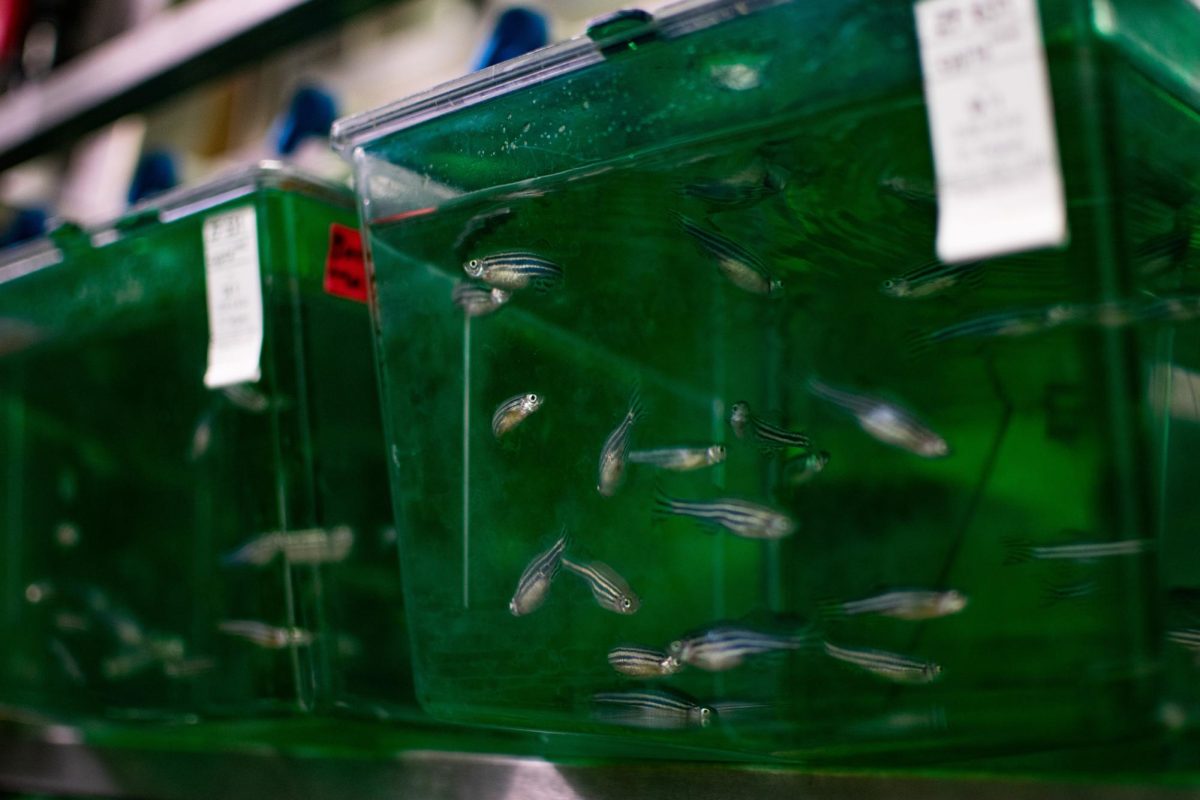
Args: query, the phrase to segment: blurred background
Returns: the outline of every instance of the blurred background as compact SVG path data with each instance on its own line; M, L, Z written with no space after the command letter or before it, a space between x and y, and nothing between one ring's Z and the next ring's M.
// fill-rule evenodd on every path
M581 34L589 19L619 8L618 0L563 0L520 3L461 0L0 0L0 247L35 237L60 218L86 225L113 219L132 203L167 189L266 158L286 158L330 179L346 180L349 168L328 150L327 134L334 118L373 108L550 43Z

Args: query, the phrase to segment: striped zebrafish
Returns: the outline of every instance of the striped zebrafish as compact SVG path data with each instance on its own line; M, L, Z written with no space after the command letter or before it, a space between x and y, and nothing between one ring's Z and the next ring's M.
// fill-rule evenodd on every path
M1001 312L980 316L926 333L920 333L910 339L909 346L915 352L920 352L932 345L962 339L1018 338L1052 330L1075 320L1074 308L1067 303L1043 308L1023 309Z
M745 401L737 401L731 407L729 421L737 438L744 439L748 428L752 432L754 439L764 451L778 450L790 447L809 449L812 445L811 441L802 431L790 431L767 422L751 411L749 404Z
M610 650L607 657L609 664L618 672L629 677L648 678L667 676L678 672L683 666L676 658L661 650L634 645L621 645Z
M1136 555L1143 553L1151 548L1152 542L1146 539L1136 539L1107 542L1054 545L1035 545L1027 539L1010 538L1003 541L1007 552L1004 564L1013 564L1033 560L1063 560L1090 561L1102 558Z
M713 709L700 703L694 698L681 692L663 689L647 689L649 690L597 693L592 697L597 717L605 721L645 728L676 729L692 727L707 727L715 716Z
M310 565L341 562L347 557L353 545L354 533L348 526L338 526L331 529L318 528L293 531L265 533L253 538L222 560L227 565L244 565L263 566L274 560L276 556L282 553L287 561L293 564Z
M808 383L809 390L817 397L827 401L852 415L863 431L882 443L903 449L925 458L941 458L950 454L950 448L945 440L906 409L880 398L836 388L813 377Z
M511 397L501 403L494 412L491 422L492 432L496 438L500 438L516 427L525 419L539 409L544 402L544 398L535 393L527 393Z
M526 567L520 577L515 591L509 605L510 612L515 616L521 616L533 612L543 604L552 583L560 568L564 551L570 539L564 529L557 541L546 551L537 555Z
M276 627L263 622L250 620L225 620L217 625L219 631L228 635L243 639L264 648L277 650L292 646L308 646L315 639L311 632L295 627Z
M853 665L878 676L897 683L914 684L931 683L939 677L942 671L941 665L879 650L840 647L825 641L824 648L826 653L834 659Z
M782 470L785 483L791 486L799 486L808 482L826 467L830 459L830 454L823 450L797 455L784 462Z
M1094 595L1098 591L1099 583L1093 579L1081 580L1081 581L1059 583L1047 582L1044 587L1042 606L1047 607L1063 602L1081 599Z
M520 251L512 251L469 260L464 265L464 270L470 277L481 280L493 287L508 291L516 291L532 287L537 292L546 292L559 286L563 279L563 270L556 264L532 253Z
M723 528L734 535L754 539L778 539L791 535L796 529L796 522L787 515L768 507L735 498L724 498L708 501L693 501L674 499L660 492L656 497L655 513L662 515L676 515L689 517L706 526Z
M1167 640L1173 643L1181 646L1189 650L1200 652L1200 629L1177 629L1167 631L1166 636Z
M493 313L510 300L511 293L500 288L481 286L468 282L457 282L452 291L452 300L454 304L461 308L467 317L480 317Z
M975 282L983 275L980 271L984 261L972 261L953 264L938 262L923 265L901 275L884 280L880 286L880 291L887 296L899 299L920 299L936 296L966 283Z
M717 624L674 641L668 646L668 654L679 661L712 672L725 671L741 665L746 657L776 651L801 649L812 637L807 634L783 636L760 632L749 628L727 624Z
M780 192L786 186L786 176L782 169L768 165L764 159L758 159L744 168L723 178L706 179L684 185L678 190L685 196L692 197L714 206L732 209L754 204Z
M678 471L689 471L720 463L726 458L726 448L720 444L707 447L682 447L660 448L632 451L627 455L630 462L644 464L667 470Z
M615 494L623 479L626 462L626 454L634 425L642 415L643 410L640 399L640 394L636 389L631 398L626 415L608 436L602 448L599 460L597 491L607 498Z
M963 610L967 604L967 597L958 591L897 590L860 600L825 605L822 610L830 616L848 616L874 614L910 621L926 620L955 614Z
M767 296L781 292L782 282L771 274L760 258L725 236L703 228L685 216L676 213L676 217L686 233L690 235L701 250L714 259L718 269L732 284L745 291L755 294Z
M562 556L559 561L563 567L584 580L597 602L601 607L616 613L629 615L635 613L640 605L640 600L627 583L611 566L599 561L581 563Z

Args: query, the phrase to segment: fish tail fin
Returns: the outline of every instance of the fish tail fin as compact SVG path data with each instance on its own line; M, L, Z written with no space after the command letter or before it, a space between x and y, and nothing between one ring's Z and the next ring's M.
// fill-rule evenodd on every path
M819 601L817 609L819 619L824 620L835 620L843 618L846 616L845 608L843 603L835 598L826 598Z
M631 420L631 424L637 422L645 413L645 408L642 399L641 384L639 380L634 386L631 393L627 415Z
M905 356L912 359L920 358L926 355L933 345L933 339L928 331L914 328L907 331L904 336L903 340Z
M1004 564L1009 565L1017 564L1027 562L1033 558L1033 546L1030 540L1017 537L1010 537L1003 540L1006 553Z
M668 495L660 484L655 484L654 503L652 511L652 516L655 523L661 522L668 518L676 515L675 499Z

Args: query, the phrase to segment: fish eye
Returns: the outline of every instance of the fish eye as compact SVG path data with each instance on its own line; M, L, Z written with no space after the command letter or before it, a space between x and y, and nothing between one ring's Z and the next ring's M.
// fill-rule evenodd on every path
M478 267L479 263L480 263L478 259L472 259L468 262L468 266L473 267L471 268Z
M535 402L539 399L538 398L536 394L530 393L532 394L528 394L526 399L530 402Z
M882 288L886 289L890 289L894 288L896 284L895 280L891 279L887 279L882 282Z
M677 640L670 643L668 647L668 652L673 654L677 654L681 652L683 648L682 641Z
M623 597L621 601L622 607L625 609L630 609L632 606L632 601L627 597Z

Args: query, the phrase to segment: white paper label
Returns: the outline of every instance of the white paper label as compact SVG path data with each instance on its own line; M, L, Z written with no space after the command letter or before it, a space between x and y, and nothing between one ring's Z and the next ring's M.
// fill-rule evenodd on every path
M969 260L1010 252L1060 245L1067 240L1065 203L1037 0L922 0L915 5L922 68L937 180L938 202L937 255L945 262Z
M215 388L259 380L263 332L263 310L255 209L249 206L209 217L203 222L203 236L209 329L208 359L204 385Z

